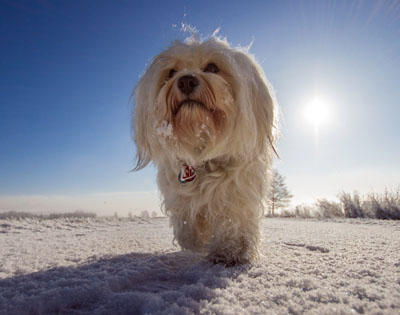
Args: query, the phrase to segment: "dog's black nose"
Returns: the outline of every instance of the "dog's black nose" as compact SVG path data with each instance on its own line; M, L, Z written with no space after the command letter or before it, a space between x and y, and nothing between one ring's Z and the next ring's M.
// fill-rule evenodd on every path
M195 76L189 75L185 75L178 79L177 83L179 90L183 93L188 95L193 92L194 89L199 85L199 81Z

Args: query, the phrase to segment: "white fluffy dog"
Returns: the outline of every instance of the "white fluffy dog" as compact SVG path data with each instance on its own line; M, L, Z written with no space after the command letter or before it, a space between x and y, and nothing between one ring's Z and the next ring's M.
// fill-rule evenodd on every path
M134 115L134 138L137 148L137 170L143 168L151 161L158 167L158 185L163 197L163 207L171 222L175 238L182 248L203 253L213 262L229 265L251 262L258 254L258 244L260 240L259 221L263 214L273 147L274 134L275 101L263 71L252 56L243 49L232 49L226 41L213 37L203 42L194 39L184 42L175 42L167 49L156 57L142 77L135 91L136 99Z

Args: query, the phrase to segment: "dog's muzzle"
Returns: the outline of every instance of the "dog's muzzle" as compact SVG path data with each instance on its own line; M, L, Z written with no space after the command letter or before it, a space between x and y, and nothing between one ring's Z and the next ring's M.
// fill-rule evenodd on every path
M174 115L176 115L182 107L186 106L192 108L197 107L201 107L207 110L208 110L207 106L203 103L199 101L190 99L186 99L186 100L181 101L178 105L173 112Z

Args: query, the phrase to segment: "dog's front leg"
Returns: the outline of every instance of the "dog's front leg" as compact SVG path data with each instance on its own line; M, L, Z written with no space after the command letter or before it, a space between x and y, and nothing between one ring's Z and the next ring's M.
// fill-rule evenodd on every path
M208 228L203 216L200 213L195 216L191 215L190 210L186 209L181 209L178 211L170 211L171 214L170 221L174 231L174 237L178 242L178 243L183 249L190 250L198 252L203 252L208 233Z
M249 263L258 257L258 245L260 238L259 223L259 219L257 215L248 210L246 211L248 215L243 214L243 208L239 213L231 210L233 208L222 211L228 213L228 216L222 215L216 217L212 225L212 230L208 245L208 259L215 263L220 263L230 267L239 264Z

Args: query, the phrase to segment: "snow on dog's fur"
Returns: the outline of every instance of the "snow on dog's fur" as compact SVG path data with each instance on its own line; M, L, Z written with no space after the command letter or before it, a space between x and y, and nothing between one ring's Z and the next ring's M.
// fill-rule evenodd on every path
M156 57L142 77L135 91L136 98L134 116L134 138L137 148L137 170L143 168L151 161L158 167L158 185L163 197L163 207L171 222L175 238L182 248L204 253L212 261L229 265L251 262L258 255L257 247L260 240L259 221L263 214L274 140L274 119L276 111L275 101L262 69L246 50L231 48L226 41L213 37L207 41L191 40L184 42L175 42L167 49Z

